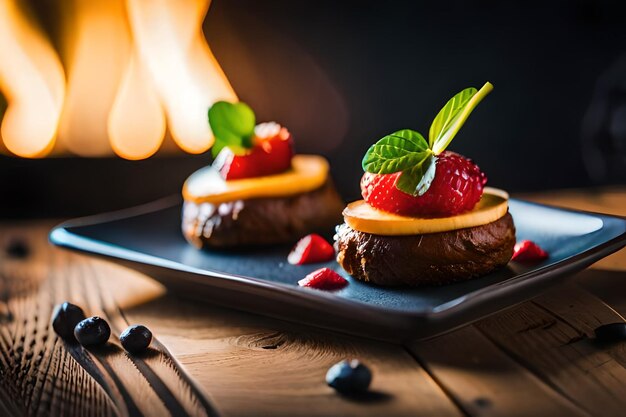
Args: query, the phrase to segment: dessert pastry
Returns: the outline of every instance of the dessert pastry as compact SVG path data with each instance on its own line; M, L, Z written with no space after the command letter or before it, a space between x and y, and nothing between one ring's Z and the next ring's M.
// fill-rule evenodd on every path
M255 116L251 109L243 103L217 102L209 111L209 120L216 139L212 151L215 157L213 164L197 171L188 178L183 187L182 231L187 240L198 248L208 247L219 248L284 243L292 243L308 233L328 231L340 220L343 204L330 179L328 162L323 157L312 155L294 155L292 137L287 129L274 122L255 125Z
M473 88L466 89L454 96L437 115L430 129L428 141L417 132L408 129L399 131L384 137L369 149L363 160L364 174L361 181L362 200L351 203L343 211L344 223L336 228L337 261L350 275L359 280L384 286L407 286L440 285L465 280L484 275L507 264L511 258L515 241L515 230L512 217L508 212L508 195L503 191L485 187L487 178L472 161L458 154L445 150L473 109L493 88L489 82L478 91Z

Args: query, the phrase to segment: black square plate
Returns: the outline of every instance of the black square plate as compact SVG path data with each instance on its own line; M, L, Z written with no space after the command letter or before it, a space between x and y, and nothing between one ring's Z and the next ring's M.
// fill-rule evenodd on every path
M511 262L506 268L481 278L446 286L414 289L391 289L367 285L350 278L335 262L295 267L285 262L291 246L283 246L243 251L200 251L187 244L180 231L181 200L177 196L135 208L66 222L50 232L50 240L56 245L105 257L144 273L160 282L170 289L193 297L238 309L255 312L283 319L374 338L397 341L431 336L451 329L530 298L546 287L612 253L626 245L626 220L619 217L560 209L512 199L509 204L517 230L517 239L531 239L550 253L549 259L536 265L522 265ZM337 270L350 281L350 285L336 292L325 292L298 286L297 281L312 271L325 266Z

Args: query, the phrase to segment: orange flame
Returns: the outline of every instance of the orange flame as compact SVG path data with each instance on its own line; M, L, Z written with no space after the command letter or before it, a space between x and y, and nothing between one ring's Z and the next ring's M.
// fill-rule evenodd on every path
M62 146L74 153L83 156L94 156L105 155L111 151L107 129L107 124L110 111L131 53L130 34L125 18L125 5L123 0L69 0L73 19L68 23L62 40L65 49L72 52L67 64L68 84L64 108L59 129L59 140Z
M127 159L137 160L146 158L157 152L163 141L166 131L166 120L162 107L150 81L148 72L137 57L132 57L108 119L108 131L112 147L116 154Z
M183 150L192 153L200 153L209 149L214 140L207 122L207 109L217 100L237 101L237 97L207 44L202 33L201 26L210 4L210 0L128 0L130 22L137 48L152 76L166 111L171 132L174 139Z
M53 148L62 107L65 87L64 72L59 59L51 45L44 37L40 30L25 18L15 0L2 0L0 4L0 88L9 103L0 128L0 135L6 147L12 153L26 157L44 157Z
M214 141L207 119L207 110L217 100L237 101L237 97L206 42L202 32L202 24L211 0L64 0L63 7L69 19L65 25L61 43L66 54L67 87L64 71L57 54L41 32L28 20L17 6L17 0L0 0L0 91L7 97L8 105L0 132L4 144L9 151L24 157L42 156L51 151L69 151L80 156L104 156L113 152L126 159L142 159L153 155L161 147L168 127L174 141L184 150L193 154L208 150Z

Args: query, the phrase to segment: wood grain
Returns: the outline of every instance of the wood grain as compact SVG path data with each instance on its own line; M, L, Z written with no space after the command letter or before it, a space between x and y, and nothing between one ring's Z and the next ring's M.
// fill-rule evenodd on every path
M203 306L198 303L170 296L125 311L135 321L148 322L160 334L163 341L202 386L215 397L219 409L227 416L277 415L292 416L338 415L373 416L387 415L444 416L461 414L441 389L402 347L388 344L319 331L296 325L220 308ZM358 400L339 396L323 382L328 367L341 360L356 356L370 366L374 374L372 385L373 395ZM157 306L166 318L154 321L154 310Z
M5 256L0 269L3 319L0 327L3 380L8 406L13 407L13 414L42 415L73 415L166 416L181 415L208 416L216 414L205 394L182 371L178 363L158 341L153 342L153 348L147 355L130 355L124 352L116 336L128 325L121 312L121 308L157 296L163 292L162 288L140 277L134 284L127 285L127 279L134 274L109 264L98 265L87 258L52 249L45 241L47 227L28 233L29 256L22 258ZM114 335L105 347L87 350L78 345L62 341L51 331L50 318L54 304L67 300L82 306L89 315L98 315L108 320ZM11 228L4 228L4 238L24 239L23 233L19 238Z
M576 283L586 290L595 295L602 300L622 316L626 316L626 283L626 271L590 269L575 277ZM623 250L617 254L626 254L626 250ZM626 259L625 261L619 265L626 265Z
M626 346L622 344L602 344L595 341L594 329L604 324L613 323L623 323L625 318L612 308L610 308L598 298L576 285L568 285L556 291L551 291L536 298L535 302L571 326L579 330L584 336L584 342L593 346L597 350L606 354L622 367L626 366ZM603 367L607 366L610 362L606 362Z
M25 240L31 252L27 259L13 259L4 255L0 271L0 293L2 297L2 323L0 327L0 357L2 372L1 383L5 407L11 410L11 415L43 415L110 416L119 415L115 404L98 383L85 372L73 359L48 326L55 291L57 287L47 282L48 266L52 264L52 255L40 238L43 228L30 228L33 232L25 236L20 227L13 228L3 227L1 247L7 247L13 239Z
M587 415L578 406L545 383L538 377L505 353L473 326L467 326L454 332L426 341L417 341L409 344L408 349L417 355L440 384L448 389L450 394L468 415L493 416L519 416L542 415L558 416L563 415L574 416Z
M587 331L580 324L585 318L566 319L539 302L530 302L479 322L477 326L489 339L571 401L591 414L610 416L621 416L626 405L626 369L606 351L593 343ZM595 316L599 317L605 314L600 311L609 310L598 301L599 305L585 304L585 309L596 311ZM559 289L557 310L561 309L568 294ZM589 314L571 310L571 315Z

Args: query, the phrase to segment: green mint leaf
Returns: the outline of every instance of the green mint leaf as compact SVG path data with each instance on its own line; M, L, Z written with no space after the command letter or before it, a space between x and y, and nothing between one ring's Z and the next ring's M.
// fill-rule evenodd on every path
M380 174L387 174L406 170L414 167L419 164L431 154L426 141L424 137L419 133L408 129L404 129L393 133L384 137L369 148L364 157L362 163L363 169L368 172Z
M438 155L444 151L458 132L474 109L486 95L490 93L493 88L492 84L488 82L478 91L474 88L468 88L460 92L447 102L437 115L434 120L429 131L429 146L435 155Z
M430 187L435 176L436 168L436 163L437 157L430 153L421 163L407 170L403 171L398 180L396 186L399 190L414 196L422 196Z
M476 88L471 87L465 89L458 93L445 104L445 105L439 112L432 123L429 132L429 145L432 149L434 143L441 134L449 128L453 120L462 110L466 106L468 101L476 94L477 90Z
M210 126L215 138L215 142L212 148L212 153L214 157L226 146L230 147L235 153L240 153L252 147L252 139L256 122L254 113L248 105L242 102L234 103L220 101L213 104L208 112L208 117Z

